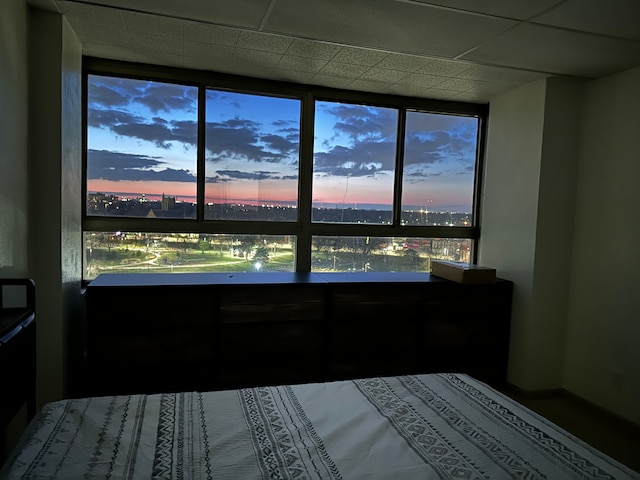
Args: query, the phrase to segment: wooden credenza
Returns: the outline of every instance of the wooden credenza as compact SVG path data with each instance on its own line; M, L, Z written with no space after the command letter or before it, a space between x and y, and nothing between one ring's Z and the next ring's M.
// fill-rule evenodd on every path
M101 275L87 286L85 295L87 312L86 365L82 393L89 395L141 392L212 390L271 384L288 384L372 376L435 372L464 372L496 386L506 381L511 310L512 282L500 279L490 284L463 285L421 273L369 273L282 273Z

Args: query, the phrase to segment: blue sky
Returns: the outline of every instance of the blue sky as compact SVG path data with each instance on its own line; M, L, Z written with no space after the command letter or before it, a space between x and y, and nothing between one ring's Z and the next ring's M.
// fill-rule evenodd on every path
M153 195L165 194L192 201L196 195L197 87L108 77L89 76L88 145L88 191ZM205 194L208 202L282 202L296 204L299 157L301 102L297 99L241 94L217 90L207 90L205 167L207 180ZM392 203L398 113L397 109L317 101L316 108L313 175L313 201L329 207L341 205L361 207ZM409 111L407 118L403 188L403 205L442 210L470 211L472 203L476 139L478 123L477 118Z

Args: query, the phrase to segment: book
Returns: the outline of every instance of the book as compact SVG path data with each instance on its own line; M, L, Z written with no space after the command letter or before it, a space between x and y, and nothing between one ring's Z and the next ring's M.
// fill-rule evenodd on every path
M495 282L496 276L496 272L495 268L486 267L470 263L442 260L431 260L431 274L443 278L464 284L479 283L491 283Z

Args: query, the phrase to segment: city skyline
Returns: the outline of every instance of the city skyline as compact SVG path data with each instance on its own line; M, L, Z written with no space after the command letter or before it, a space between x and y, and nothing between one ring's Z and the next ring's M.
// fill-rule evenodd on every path
M170 195L182 201L195 201L196 192L198 115L197 106L198 89L193 86L89 75L87 191L121 194ZM254 95L206 89L205 160L205 203L250 203L273 202L291 204L297 203L301 102L297 99ZM318 101L315 113L312 201L314 206L376 205L380 208L390 208L393 196L398 109ZM437 210L472 211L477 129L477 118L407 111L403 180L402 208L427 208Z

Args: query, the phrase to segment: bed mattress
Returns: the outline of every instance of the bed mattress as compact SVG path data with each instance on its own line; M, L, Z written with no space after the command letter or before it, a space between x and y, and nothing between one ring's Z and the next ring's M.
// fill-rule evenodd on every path
M359 379L332 382L260 387L222 391L98 397L65 400L47 404L31 423L15 451L3 468L1 478L79 478L236 479L383 479L479 478L620 479L640 478L638 474L483 383L463 374L433 374Z

